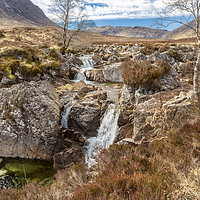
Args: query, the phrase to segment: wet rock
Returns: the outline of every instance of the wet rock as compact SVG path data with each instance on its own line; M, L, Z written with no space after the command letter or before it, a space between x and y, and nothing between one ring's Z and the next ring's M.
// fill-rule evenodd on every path
M83 65L83 62L76 56L72 54L71 54L69 58L68 56L69 61L68 62L72 63L74 65L78 65L79 66Z
M81 133L73 130L67 129L66 129L62 132L63 134L63 138L66 139L66 138L72 140L73 142L77 142L77 143L81 144L85 143L85 139L83 137Z
M99 91L95 91L87 93L83 98L77 100L71 109L71 112L70 112L68 124L70 129L73 129L80 132L85 136L90 136L90 137L98 135L97 134L97 130L100 125L100 118L102 117L103 113L106 110L104 109L106 98L107 100L107 93L100 90Z
M54 164L54 168L57 169L63 169L70 166L71 165L78 162L82 161L84 153L83 152L83 148L78 146L72 146L72 147L62 152L57 153L53 156Z
M74 80L75 79L75 75L79 72L80 68L78 65L74 65L70 67L69 72L69 78L70 80Z
M5 157L16 157L47 160L51 160L53 156L54 149L57 142L59 132L60 112L60 103L56 92L48 82L44 81L38 82L33 82L18 84L13 86L9 88L0 89L0 156Z

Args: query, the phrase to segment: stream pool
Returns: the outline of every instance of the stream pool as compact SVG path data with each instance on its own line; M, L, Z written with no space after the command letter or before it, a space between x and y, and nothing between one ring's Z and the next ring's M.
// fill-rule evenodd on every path
M55 172L53 168L53 164L49 162L38 160L23 159L17 158L19 159L11 158L4 158L0 165L0 188L19 188L17 189L23 188L26 184L31 182L33 181L38 184L47 185L51 184L53 180Z

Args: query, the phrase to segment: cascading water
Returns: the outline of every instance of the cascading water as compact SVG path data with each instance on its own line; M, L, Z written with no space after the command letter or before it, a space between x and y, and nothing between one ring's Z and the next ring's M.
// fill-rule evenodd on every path
M93 69L94 62L91 55L83 55L85 56L81 56L80 59L83 63L83 66L82 64L81 68L77 74L76 74L74 79L76 80L74 81L78 81L82 80L87 83L89 81L86 81L86 78L84 73L86 69L87 70Z
M71 109L73 106L74 105L69 106L62 114L62 116L61 123L64 128L68 128L68 122L69 116Z
M110 104L108 108L103 117L98 133L97 137L93 137L88 139L89 143L89 145L87 149L86 157L85 158L86 162L88 165L88 167L90 167L96 163L96 160L101 150L104 149L108 148L113 143L118 132L118 127L117 123L119 118L119 114L120 112L121 111L117 110L117 106L113 104Z
M86 77L85 76L84 71L88 69L93 69L94 62L92 58L92 55L84 55L80 57L80 58L83 63L83 65L82 65L80 70L75 76L74 80L77 81L83 80L86 83L92 84L94 83L90 81L86 81ZM74 103L74 99L73 98L72 102L62 114L62 118L61 123L64 128L68 128L68 122L69 116L71 109L72 108Z

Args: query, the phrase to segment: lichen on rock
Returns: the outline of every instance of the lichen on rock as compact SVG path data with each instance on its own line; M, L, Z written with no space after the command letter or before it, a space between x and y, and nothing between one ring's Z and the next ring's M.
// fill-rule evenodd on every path
M55 91L49 83L45 81L38 82L34 82L17 84L9 88L4 88L0 89L0 157L14 157L49 160L51 160L53 155L54 149L57 142L59 132L60 112L60 103L57 95Z

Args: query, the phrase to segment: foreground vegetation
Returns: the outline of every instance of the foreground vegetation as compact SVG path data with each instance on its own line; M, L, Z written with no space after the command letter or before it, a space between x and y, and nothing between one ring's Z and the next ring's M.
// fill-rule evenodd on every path
M90 170L83 164L74 165L67 169L58 172L52 185L45 187L31 183L21 190L14 189L0 190L1 199L71 199L78 200L83 199L94 200L99 199L103 200L110 199L153 199L198 199L200 195L200 191L199 187L200 181L199 177L200 167L199 163L200 159L200 124L199 113L195 113L196 119L185 124L177 130L171 130L161 137L150 141L140 146L130 145L112 145L109 149L104 151L99 158L99 163Z

